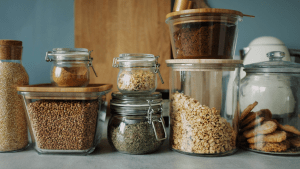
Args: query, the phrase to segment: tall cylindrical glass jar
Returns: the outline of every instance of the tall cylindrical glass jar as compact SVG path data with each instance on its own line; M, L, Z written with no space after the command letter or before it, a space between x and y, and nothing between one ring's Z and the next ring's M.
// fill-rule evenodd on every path
M195 59L183 60L175 59L173 60L167 60L167 65L170 69L170 143L171 149L178 152L186 154L204 156L221 156L231 154L237 150L236 145L236 140L238 129L239 107L238 109L239 93L239 80L240 82L239 72L243 62L238 60ZM229 77L234 75L234 79ZM231 109L226 108L231 106Z
M23 68L21 60L22 56L22 41L10 40L0 40L0 152L5 152L16 151L24 149L29 145L28 136L28 130L26 120L25 111L23 103L22 96L18 95L16 87L22 85L28 85L29 81L29 78L24 67Z

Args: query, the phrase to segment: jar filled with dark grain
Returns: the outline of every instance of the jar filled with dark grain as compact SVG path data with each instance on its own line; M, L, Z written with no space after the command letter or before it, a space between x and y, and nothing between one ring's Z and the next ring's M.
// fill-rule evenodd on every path
M128 95L124 95L119 92L112 92L111 109L111 113L112 115L109 121L108 126L107 137L110 144L113 148L122 153L131 154L144 154L151 153L156 151L160 148L164 141L167 137L164 121L162 115L162 97L160 93L156 92L150 95L146 96Z
M29 82L29 78L24 67L23 68L21 60L22 56L22 41L12 40L0 40L0 152L10 152L23 150L29 145L28 136L28 130L26 122L25 109L24 109L22 97L18 95L16 87L20 85L27 85Z

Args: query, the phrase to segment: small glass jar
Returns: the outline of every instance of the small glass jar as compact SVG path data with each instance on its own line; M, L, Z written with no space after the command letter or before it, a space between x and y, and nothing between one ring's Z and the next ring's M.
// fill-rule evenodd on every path
M284 61L282 59L286 53L278 51L268 52L269 61L245 65L244 71L246 72L246 76L241 81L241 90L240 101L242 113L240 120L240 140L243 147L253 151L272 154L291 155L300 155L300 148L300 92L299 88L300 80L300 64L292 62ZM268 126L268 130L267 132L266 126Z
M240 79L239 72L242 65L242 61L238 60L212 59L173 59L171 60L166 60L168 68L170 66L170 146L172 150L185 154L203 156L220 156L232 154L237 151L236 140L238 130L239 100L239 83ZM230 73L235 74L234 78L230 78ZM227 93L227 88L232 91ZM230 109L227 108L229 105Z
M142 154L151 153L159 149L162 144L167 137L167 135L163 118L161 114L162 112L162 103L161 94L156 92L149 96L136 96L124 95L119 92L112 92L111 109L111 117L108 124L107 138L111 146L117 150L122 153L133 154Z
M156 73L158 73L162 83L164 83L159 70L160 65L157 61L159 56L155 56L151 54L120 54L119 58L114 58L112 66L120 69L117 80L117 86L119 91L124 94L151 94L156 90L157 86L157 82Z
M108 93L112 87L112 85L96 84L91 85L74 90L72 87L54 87L49 84L41 84L39 85L30 85L17 87L18 93L23 97L26 108L26 113L32 139L33 146L39 154L72 154L85 155L92 153L101 140L102 124L105 120L106 111L102 111L101 107L100 107L103 101L102 96Z
M73 48L75 49L67 48L54 48L53 51L50 51L46 53L45 61L49 62L53 62L50 75L51 79L51 83L56 86L63 87L85 87L89 84L90 78L90 73L89 68L90 66L94 69L92 65L92 60L94 59L90 57L90 55L91 51L86 50L88 49L80 48ZM47 57L52 55L52 58ZM94 70L94 72L97 78L97 76L95 72Z

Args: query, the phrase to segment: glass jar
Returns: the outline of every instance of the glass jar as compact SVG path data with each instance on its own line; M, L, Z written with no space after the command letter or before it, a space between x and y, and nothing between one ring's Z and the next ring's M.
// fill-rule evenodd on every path
M112 92L111 109L111 113L112 115L108 123L107 136L109 142L112 147L122 153L133 154L142 154L151 153L159 149L162 144L167 137L167 135L163 118L161 114L162 112L162 101L160 93L156 92L148 96L124 95L119 92Z
M114 58L112 66L120 69L117 80L117 86L119 91L124 94L151 94L156 90L157 86L157 82L156 73L158 73L161 80L162 84L164 83L161 75L159 71L160 64L158 64L158 60L159 56L155 56L151 54L120 54L118 58Z
M22 41L10 40L0 40L0 152L7 152L18 151L23 150L28 147L29 143L28 130L26 120L24 105L22 97L18 95L16 87L20 85L28 85L29 81L28 75L25 69L22 65L21 58L22 60Z
M166 22L169 26L173 55L175 59L232 59L235 52L236 42L238 31L238 21L242 21L242 16L248 16L250 15L245 15L238 11L225 9L205 8L200 9L191 9L173 12L166 15Z
M258 152L274 154L286 154L293 155L300 154L299 148L300 136L300 92L299 88L300 80L300 64L295 63L281 60L286 55L282 52L274 51L267 54L269 61L245 65L246 76L241 81L241 95L240 100L242 113L240 120L241 132L240 130L241 144L242 146L250 150Z
M80 48L73 48L75 49L67 48L54 48L53 51L48 51L46 54L45 60L48 62L53 62L53 63L50 74L51 79L51 83L56 86L63 87L85 87L89 84L90 78L90 74L89 67L91 66L93 69L96 76L97 77L96 73L92 65L92 60L94 59L90 57L90 55L91 51L86 50L88 49ZM52 58L47 57L52 55Z
M243 62L239 60L203 59L188 59L180 60L174 59L172 60L166 60L167 66L170 67L170 146L172 150L182 153L191 155L208 156L219 156L231 154L237 150L236 143L236 139L238 130L239 100L239 83L240 79L239 72ZM235 78L229 78L230 72L235 73ZM225 91L230 87L232 92L228 93ZM228 112L227 106L231 106L230 112Z
M69 154L86 155L93 152L95 148L99 143L101 139L101 124L105 119L106 111L101 110L102 100L102 96L109 92L113 85L103 85L95 84L80 88L64 87L54 87L49 84L42 84L40 85L35 85L19 86L17 89L23 98L26 105L28 123L30 127L30 131L34 148L40 154Z

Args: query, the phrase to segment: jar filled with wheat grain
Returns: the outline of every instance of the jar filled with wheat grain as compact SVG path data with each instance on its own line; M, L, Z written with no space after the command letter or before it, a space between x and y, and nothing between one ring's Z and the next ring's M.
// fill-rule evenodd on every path
M27 85L29 82L29 78L24 67L23 68L21 60L22 56L22 41L12 40L0 40L0 152L11 152L23 150L27 148L29 144L28 134L28 130L26 120L25 111L23 103L22 96L18 95L16 87L20 85Z

